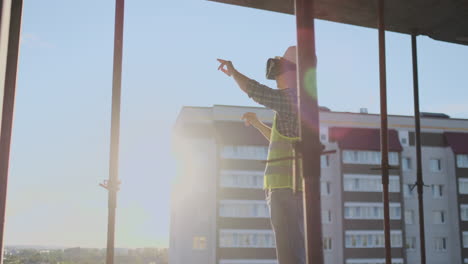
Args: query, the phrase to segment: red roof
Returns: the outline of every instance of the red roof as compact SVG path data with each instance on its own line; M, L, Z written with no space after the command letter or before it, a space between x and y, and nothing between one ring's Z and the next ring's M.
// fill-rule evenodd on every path
M467 133L446 132L445 131L444 135L448 145L450 146L455 154L468 154L468 133Z
M329 135L330 141L334 142L338 142L340 149L361 150L367 150L380 151L380 129L364 128L333 127L329 128ZM389 130L388 136L389 140L389 151L395 151L400 152L402 151L402 147L399 140L397 130Z

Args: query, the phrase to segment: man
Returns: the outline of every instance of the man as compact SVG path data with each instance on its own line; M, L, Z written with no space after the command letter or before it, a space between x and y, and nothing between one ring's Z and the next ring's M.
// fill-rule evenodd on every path
M267 78L276 80L278 89L273 89L258 83L237 71L230 61L218 59L221 64L218 69L233 77L242 91L259 104L271 109L275 112L273 126L269 127L258 119L255 113L245 113L242 118L248 125L252 125L262 133L270 142L269 147L268 160L265 172L264 185L266 192L266 198L270 209L272 226L275 233L277 258L280 264L305 264L304 233L302 191L302 177L299 186L299 191L294 192L293 170L295 161L289 157L294 156L294 143L299 140L299 131L297 101L296 47L289 47L283 56L270 59L267 64Z

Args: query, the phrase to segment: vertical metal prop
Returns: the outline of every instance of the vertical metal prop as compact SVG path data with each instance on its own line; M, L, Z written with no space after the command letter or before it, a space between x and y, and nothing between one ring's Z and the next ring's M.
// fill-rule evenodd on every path
M420 122L419 99L419 91L418 74L417 51L417 44L416 35L413 34L411 37L412 43L412 51L413 73L413 81L414 101L415 123L415 133L416 151L417 173L417 179L416 183L418 194L419 216L420 240L421 247L420 248L421 260L421 264L425 264L426 262L425 234L424 213L423 188L424 186L422 170L422 161L420 133Z
M381 123L381 168L382 174L383 196L384 218L385 249L385 256L386 264L391 264L391 243L390 228L389 205L389 182L388 143L388 127L387 104L386 70L385 37L385 19L384 8L385 0L378 0L378 25L379 47L379 61L380 83L380 101Z
M119 152L120 117L121 91L122 61L123 39L124 11L124 0L116 0L115 24L114 47L113 81L112 94L112 106L111 129L109 179L105 187L108 189L108 228L107 253L106 264L114 264L114 251L115 229L115 218L117 198L117 192L119 188L118 170Z
M3 263L3 251L4 245L3 241L5 226L6 202L10 151L13 120L15 96L17 75L18 61L22 15L23 1L21 0L13 0L11 3L11 9L6 11L10 13L10 18L8 46L6 61L5 77L4 84L4 89L2 109L0 137L0 263ZM0 4L3 7L4 2L0 0ZM2 7L0 11L5 11Z
M315 51L314 8L314 0L295 0L295 9L297 28L297 35L298 89L299 119L301 123L301 144L300 148L304 162L302 162L304 179L304 206L305 238L306 258L308 264L323 264L323 258L320 190L320 156L322 151L319 136L319 115L317 98L316 67L317 61Z

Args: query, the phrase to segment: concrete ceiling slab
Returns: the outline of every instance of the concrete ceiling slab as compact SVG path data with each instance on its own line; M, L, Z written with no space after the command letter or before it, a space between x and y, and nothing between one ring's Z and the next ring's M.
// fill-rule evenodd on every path
M385 2L385 16L386 30L396 32L407 34L412 34L425 35L437 40L459 44L468 45L468 0L390 0ZM353 25L371 28L377 28L377 0L315 0L316 12L315 17L318 19ZM210 1L247 7L265 10L287 14L294 14L294 0L208 0Z

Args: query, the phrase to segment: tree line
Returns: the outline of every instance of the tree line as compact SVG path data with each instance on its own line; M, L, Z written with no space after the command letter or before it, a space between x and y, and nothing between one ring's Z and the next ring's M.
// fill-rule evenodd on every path
M68 249L45 250L29 249L10 249L5 251L4 258L4 264L105 264L106 258L106 249L100 249L70 248ZM141 249L125 249L117 250L114 259L114 264L168 264L168 249L148 248L143 248Z

